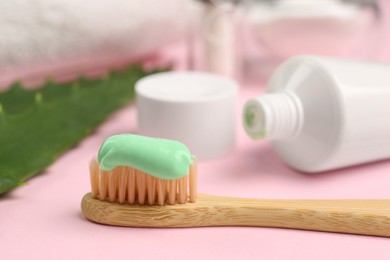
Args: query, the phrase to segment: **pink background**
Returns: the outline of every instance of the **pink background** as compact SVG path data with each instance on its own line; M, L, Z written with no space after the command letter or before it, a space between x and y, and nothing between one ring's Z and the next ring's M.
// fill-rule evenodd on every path
M374 259L390 259L390 239L386 238L304 231L265 228L235 227L172 229L151 229L114 227L95 224L85 220L80 211L80 202L82 197L89 189L88 161L96 152L105 138L114 134L136 131L136 113L134 105L130 105L115 114L92 135L84 140L76 147L61 157L42 174L30 180L28 185L15 190L0 200L0 259L149 259L153 258L172 259ZM237 118L238 141L236 150L225 157L200 163L199 168L199 192L204 193L242 197L267 198L284 198L331 199L354 198L390 198L390 162L388 161L316 175L305 175L290 169L281 163L265 141L253 142L244 133ZM237 112L239 116L243 104L247 98L259 94L263 89L259 86L246 85L241 88ZM390 56L389 50L384 50L377 58L383 60L389 60ZM389 46L390 41L388 37L382 41L383 46Z

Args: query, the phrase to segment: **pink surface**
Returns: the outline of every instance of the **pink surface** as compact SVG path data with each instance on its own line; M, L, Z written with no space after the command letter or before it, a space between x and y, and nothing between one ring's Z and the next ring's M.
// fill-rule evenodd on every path
M281 229L240 227L220 228L162 229L124 228L99 225L85 220L80 211L80 202L82 197L89 189L88 162L92 155L96 153L102 141L109 135L136 131L135 107L131 105L115 114L93 134L60 158L42 174L30 180L28 185L15 190L0 201L0 259L149 259L153 258L170 259L352 259L390 259L390 239L386 238ZM199 163L199 192L204 193L244 197L267 198L320 198L324 199L341 198L390 198L390 161L388 161L311 176L296 172L283 165L273 153L266 142L253 142L244 133L238 121L238 136L237 149L225 157L210 161ZM246 98L259 94L262 88L246 86L241 89L238 114ZM379 59L390 57L388 50Z
M80 211L80 202L82 197L89 189L88 162L92 155L96 153L102 141L109 135L135 131L135 106L130 106L115 114L95 133L59 159L41 175L31 180L28 185L16 190L0 201L0 259L53 259L109 259L147 259L160 257L170 259L199 259L203 258L220 259L389 259L390 239L385 238L266 228L246 228L240 227L222 228L159 229L125 228L105 226L92 223L84 219ZM199 189L201 193L246 197L269 198L389 198L390 162L385 162L312 176L297 173L283 165L270 150L269 146L263 142L253 142L246 137L240 126L237 150L223 158L200 163L199 168ZM248 87L242 90L239 109L247 97L256 94L257 89Z

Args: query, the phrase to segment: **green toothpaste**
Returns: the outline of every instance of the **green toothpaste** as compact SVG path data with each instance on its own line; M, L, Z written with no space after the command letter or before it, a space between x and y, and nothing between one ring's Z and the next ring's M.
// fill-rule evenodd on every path
M177 141L147 137L143 136L128 134L116 135L107 138L100 148L98 155L98 161L102 170L106 171L111 170L118 166L128 166L136 169L158 178L165 179L176 179L188 175L190 166L193 162L193 158L187 147L183 144Z

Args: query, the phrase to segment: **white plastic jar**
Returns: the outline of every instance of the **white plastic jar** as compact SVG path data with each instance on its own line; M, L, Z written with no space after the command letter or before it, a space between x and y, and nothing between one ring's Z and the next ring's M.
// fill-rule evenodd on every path
M266 94L250 100L246 103L243 113L243 121L245 130L253 139L266 138L270 140L273 148L283 161L295 169L311 173L320 172L348 166L390 158L390 66L382 64L343 60L334 58L307 56L298 56L288 60L275 71L268 84Z

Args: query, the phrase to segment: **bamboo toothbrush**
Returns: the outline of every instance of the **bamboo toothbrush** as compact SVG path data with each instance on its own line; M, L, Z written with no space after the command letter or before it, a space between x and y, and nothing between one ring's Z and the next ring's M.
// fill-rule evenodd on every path
M110 225L137 227L192 227L215 226L239 226L270 227L309 230L356 234L380 236L390 236L390 200L285 200L232 198L200 194L196 195L196 161L190 163L184 176L176 179L166 179L156 177L130 166L118 166L110 170L103 170L97 159L93 158L90 164L91 192L86 194L82 200L82 211L85 217L94 222ZM143 151L144 158L140 158L131 152L115 162L119 163L128 156L136 157L135 164L142 168L142 164L149 160L150 153ZM110 149L108 153L115 157L121 157L123 152ZM124 142L119 141L113 146L123 146ZM160 151L168 151L160 147ZM142 142L147 139L140 137ZM127 148L125 153L130 152ZM177 157L177 153L172 155Z

